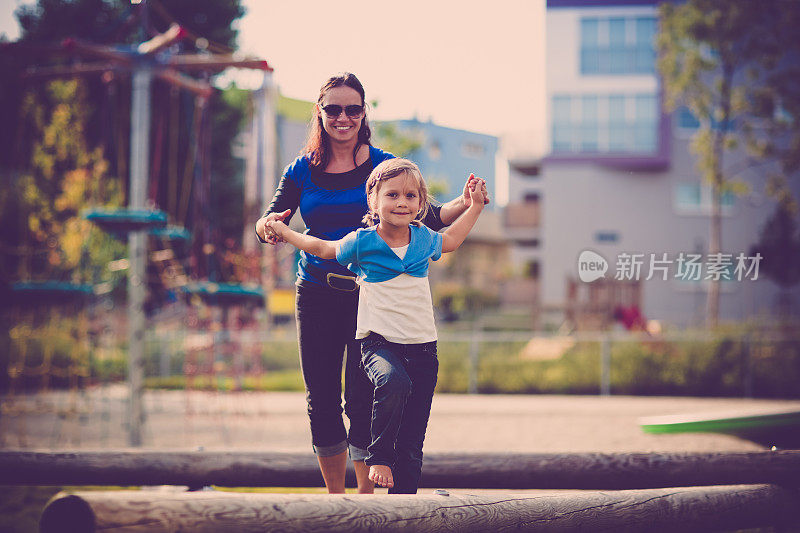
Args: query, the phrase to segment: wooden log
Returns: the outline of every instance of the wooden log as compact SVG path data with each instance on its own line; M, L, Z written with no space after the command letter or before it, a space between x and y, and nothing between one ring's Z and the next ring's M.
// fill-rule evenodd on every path
M533 489L626 489L710 485L753 484L765 483L796 487L800 482L800 450L726 453L506 454L431 454L425 456L421 487ZM323 486L316 459L312 454L232 452L171 452L149 451L54 452L0 451L0 485L109 485L124 486L165 485L258 487L263 486L312 487ZM349 473L349 486L355 486L352 469Z
M587 491L535 494L477 495L328 495L228 493L214 491L173 493L142 491L83 492L52 500L45 510L40 523L41 533L94 531L134 533L139 531L248 532L373 532L416 531L485 532L522 531L555 532L590 531L703 532L795 524L800 496L797 490L767 485L741 485L599 492Z
M767 483L791 486L800 485L800 451L778 451L772 452L716 453L593 453L571 454L445 454L425 458L422 480L425 487L537 489L627 489L711 485L754 484Z

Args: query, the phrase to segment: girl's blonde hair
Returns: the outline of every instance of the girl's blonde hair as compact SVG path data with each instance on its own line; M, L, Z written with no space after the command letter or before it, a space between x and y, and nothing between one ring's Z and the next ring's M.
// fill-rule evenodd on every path
M387 180L398 176L404 173L409 176L413 177L417 184L420 203L420 210L416 218L421 219L425 217L430 207L430 201L427 186L417 165L409 160L401 158L394 158L383 161L373 169L366 182L366 193L368 205L368 212L362 220L368 226L376 225L379 221L378 213L373 211L370 201L371 196L378 194L382 183Z

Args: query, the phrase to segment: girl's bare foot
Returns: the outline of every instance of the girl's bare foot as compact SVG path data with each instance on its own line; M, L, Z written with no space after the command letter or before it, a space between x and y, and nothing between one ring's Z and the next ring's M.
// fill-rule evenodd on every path
M394 484L393 482L392 471L390 467L385 465L371 465L368 478L373 481L378 486L391 488Z

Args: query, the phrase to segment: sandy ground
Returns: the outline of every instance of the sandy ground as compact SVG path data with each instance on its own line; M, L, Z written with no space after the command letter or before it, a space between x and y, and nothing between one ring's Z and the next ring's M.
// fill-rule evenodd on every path
M657 415L739 413L767 410L800 410L800 401L783 401L740 399L597 396L503 395L464 395L442 394L435 397L425 447L427 452L593 452L746 451L764 449L757 444L734 437L717 434L687 434L655 435L643 433L639 425L639 418ZM144 431L144 449L183 450L191 449L310 452L310 438L303 394L282 392L252 393L221 393L169 391L148 391L145 396L147 419ZM56 392L30 397L3 398L0 420L0 449L117 449L127 447L128 434L125 411L126 388L120 385L93 390L83 395Z

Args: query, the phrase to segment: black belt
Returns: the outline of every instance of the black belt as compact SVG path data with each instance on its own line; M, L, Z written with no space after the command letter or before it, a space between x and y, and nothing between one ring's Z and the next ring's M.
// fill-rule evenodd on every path
M324 277L328 286L334 289L347 292L353 292L359 289L355 276L344 275L326 271L317 265L306 261L302 267L312 278L320 279Z
M358 290L359 287L356 281L356 277L343 275L332 273L327 273L326 279L328 286L334 289L343 291L352 292Z

